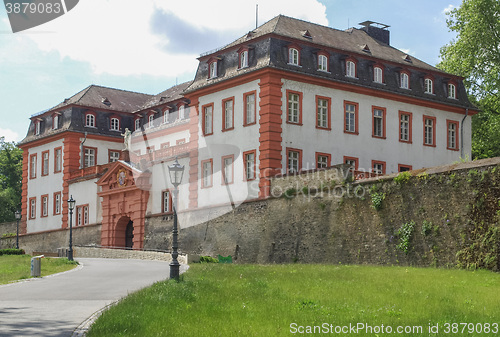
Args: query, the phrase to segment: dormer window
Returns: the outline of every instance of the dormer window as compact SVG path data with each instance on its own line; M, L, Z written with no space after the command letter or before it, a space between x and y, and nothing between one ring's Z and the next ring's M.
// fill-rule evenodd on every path
M167 110L164 110L163 115L163 123L169 123L169 114L170 110L169 109L165 109Z
M35 123L35 128L34 135L40 135L41 131L41 120L36 120Z
M354 60L347 60L346 63L346 76L349 77L356 78L356 62L355 64Z
M213 60L209 65L209 79L216 78L217 76L217 60Z
M374 69L374 77L373 81L376 83L383 83L383 71L381 67L377 66L375 66Z
M148 117L148 126L149 128L153 128L154 126L154 113L151 113Z
M135 119L134 128L135 131L138 131L140 128L140 118L136 118L138 119Z
M425 93L429 94L433 94L433 80L430 78L425 78L424 81L424 89Z
M240 69L248 67L249 61L249 54L248 49L247 47L243 47L238 50L239 63L238 61L238 69Z
M178 107L179 111L179 119L185 119L185 108L184 104L183 104Z
M406 72L401 72L400 75L400 88L407 89L409 89L409 74Z
M55 113L52 117L52 129L55 130L59 128L59 115L60 115L59 113Z
M118 131L120 130L119 119L115 117L112 117L110 121L110 130L114 131Z
M455 99L456 99L456 88L455 84L449 83L448 86L448 98Z
M87 113L85 116L85 126L88 127L96 127L95 115L91 113Z
M328 72L328 57L326 54L320 53L322 54L318 54L318 70L321 71Z
M295 47L290 47L288 50L288 64L292 65L299 66L299 50Z

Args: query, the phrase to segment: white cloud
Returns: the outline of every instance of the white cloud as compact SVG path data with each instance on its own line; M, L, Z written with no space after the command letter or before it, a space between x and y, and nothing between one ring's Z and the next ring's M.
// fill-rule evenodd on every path
M76 7L65 15L38 27L31 29L25 34L16 34L16 38L33 40L41 51L47 52L57 51L62 58L67 57L75 60L89 63L93 72L97 74L105 73L118 76L139 75L143 74L172 77L196 71L198 54L180 51L168 52L168 32L153 32L151 21L154 13L159 10L173 14L195 28L203 30L208 29L221 32L234 31L238 37L255 26L255 4L250 2L236 3L232 0L198 1L158 0L87 0L80 1ZM291 2L287 0L268 0L259 2L259 25L280 13L317 23L327 25L326 7L316 0L304 0L300 2ZM233 41L220 41L222 45ZM213 49L221 46L214 44Z
M4 129L0 128L0 137L5 137L5 141L8 142L13 142L11 141L17 142L21 140L19 137L18 133L15 132L9 129Z
M455 5L449 4L447 7L442 10L442 14L446 15L454 9L457 7L453 6Z

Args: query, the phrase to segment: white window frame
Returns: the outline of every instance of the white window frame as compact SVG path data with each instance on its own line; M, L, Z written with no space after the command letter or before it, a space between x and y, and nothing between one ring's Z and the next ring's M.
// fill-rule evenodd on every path
M254 93L246 95L246 103L245 101L246 107L246 113L245 120L246 118L245 124L251 124L255 123L255 94Z
M291 92L288 95L288 115L287 113L288 122L291 123L298 124L300 121L300 98L299 94Z
M319 54L318 57L318 69L319 71L328 72L328 58L327 56L323 54Z
M91 127L95 128L96 126L95 119L95 115L88 113L85 117L85 126L87 127Z
M384 135L384 114L383 110L379 109L374 109L373 112L373 132L374 136L379 137L383 137Z
M400 88L405 89L409 89L409 75L407 73L403 72L400 75Z
M457 147L457 141L456 143L457 137L457 124L455 123L448 123L448 147L451 149L456 149Z
M49 153L48 151L46 152L42 152L42 176L45 176L49 174Z
M224 102L224 118L225 116L224 124L224 128L225 130L230 129L232 129L234 125L233 122L233 112L234 107L233 100L229 99Z
M61 195L60 193L56 193L54 196L54 214L56 214L56 215L61 213Z
M148 114L148 126L149 128L153 128L154 126L154 114L150 114L149 116Z
M211 187L212 185L212 183L213 165L211 160L208 160L203 162L202 172L203 176L202 179L202 183L204 188Z
M35 135L40 135L41 129L41 121L37 120L35 123Z
M87 205L85 206L83 206L83 225L88 225L89 223L89 206Z
M456 86L454 84L450 83L448 85L448 98L455 99L456 99Z
M350 60L347 60L346 63L346 75L347 77L356 78L356 63Z
M54 152L55 160L55 169L54 167L55 172L60 172L62 169L62 149L60 148L56 148Z
M59 116L56 112L56 114L54 114L53 118L53 122L52 129L55 130L59 128Z
M434 120L429 118L426 118L424 121L424 133L425 131L424 144L427 145L431 145L431 146L435 144L434 142L435 142L433 135L435 135L433 133L435 125L434 124Z
M84 151L84 167L91 167L96 165L96 149L92 148L85 148Z
M318 155L317 158L317 162L316 164L318 169L320 168L324 168L328 167L329 163L328 162L328 156L324 155Z
M163 115L163 123L165 124L169 123L169 114L170 110L169 109L165 109L167 110L164 110Z
M290 47L288 51L288 64L292 65L299 66L299 50L293 47Z
M292 150L288 150L288 162L287 169L288 167L288 172L297 173L299 172L300 162L299 164L300 156L300 152Z
M210 79L215 78L217 78L217 61L214 61L209 64L209 77Z
M42 217L47 217L48 215L48 196L42 196Z
M247 182L248 180L252 180L256 178L255 173L255 152L250 152L245 154L245 159L244 157L245 163L245 167L246 171L245 172Z
M120 152L118 151L111 150L109 154L109 161L110 163L118 161L120 157Z
M410 115L406 114L401 114L400 117L400 141L409 142L410 138Z
M179 119L185 119L185 106L183 105L181 106L180 106L178 111Z
M212 134L213 132L212 118L213 112L213 106L211 105L207 105L209 106L205 106L204 111L204 122L205 122L204 126L205 126L204 130L204 134L207 135Z
M240 53L239 67L240 69L248 67L248 52L249 51L245 50Z
M328 100L319 98L317 101L317 127L324 128L328 128Z
M140 129L140 118L136 118L134 124L135 128L134 130L136 131Z
M228 157L223 158L223 184L225 185L234 183L233 182L233 157L228 156Z
M425 79L424 80L424 85L425 93L429 94L433 94L433 83L432 79L427 78Z
M172 208L172 206L170 194L170 190L164 190L166 191L162 191L162 209L163 213L168 213L173 211Z
M378 67L374 67L374 82L377 83L383 83L383 72L382 68Z
M356 131L356 106L352 104L346 103L345 106L345 112L346 116L345 121L345 131L351 133L355 133Z
M113 131L118 131L120 130L119 119L115 117L112 117L110 121L110 130Z

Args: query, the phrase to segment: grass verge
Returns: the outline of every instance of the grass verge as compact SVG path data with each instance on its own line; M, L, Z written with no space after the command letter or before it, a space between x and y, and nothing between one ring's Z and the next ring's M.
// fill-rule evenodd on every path
M302 265L240 265L198 264L192 266L179 283L171 280L157 283L151 287L132 294L104 313L91 328L87 337L141 336L289 336L300 333L300 326L311 329L315 326L332 328L362 323L370 327L390 326L394 333L398 326L409 326L422 327L422 331L416 330L398 336L442 336L447 323L497 323L500 316L500 303L497 295L500 291L500 275L487 271L478 271L362 266ZM352 332L332 334L342 336L377 336L374 332L362 330L353 335ZM428 333L429 325L439 325L438 333ZM483 336L485 332L476 334L459 334L463 336Z
M18 280L31 278L31 255L2 255L0 258L0 284L4 284ZM73 269L78 264L75 261L71 262L66 258L43 258L41 262L41 275L45 276Z

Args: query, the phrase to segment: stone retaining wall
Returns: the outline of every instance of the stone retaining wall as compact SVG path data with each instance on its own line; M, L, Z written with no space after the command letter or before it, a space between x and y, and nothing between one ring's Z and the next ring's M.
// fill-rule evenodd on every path
M102 258L125 259L155 260L171 262L172 258L171 254L166 252L150 251L125 250L121 249L111 249L95 247L74 247L74 258ZM187 264L187 255L182 254L178 256L179 263L183 264Z

